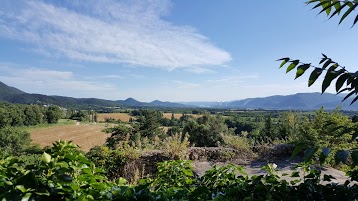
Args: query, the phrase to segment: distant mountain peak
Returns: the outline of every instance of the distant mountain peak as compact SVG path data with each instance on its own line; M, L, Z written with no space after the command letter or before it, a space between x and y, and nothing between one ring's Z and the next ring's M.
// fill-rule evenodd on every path
M125 98L124 102L140 102L135 99L131 97L126 99Z

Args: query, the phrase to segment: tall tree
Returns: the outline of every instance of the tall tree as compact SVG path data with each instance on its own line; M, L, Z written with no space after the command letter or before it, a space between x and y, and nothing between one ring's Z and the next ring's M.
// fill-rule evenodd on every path
M61 109L57 106L49 106L46 113L47 118L47 122L50 123L57 123L59 119L63 116L63 113Z

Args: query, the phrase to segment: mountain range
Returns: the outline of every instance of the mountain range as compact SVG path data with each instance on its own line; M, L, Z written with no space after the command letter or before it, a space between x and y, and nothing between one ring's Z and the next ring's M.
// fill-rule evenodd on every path
M176 107L185 108L190 106L178 103L164 102L157 100L149 103L145 102L141 102L131 98L124 100L118 100L114 101L94 98L78 98L59 96L51 96L39 94L30 94L22 91L16 88L12 87L0 82L0 101L23 104L53 104L58 105L64 107L111 107L124 107L122 106L131 107Z
M32 104L53 104L65 107L127 107L151 107L174 108L193 108L197 107L212 108L239 109L261 109L282 110L286 110L290 109L295 110L313 110L318 109L323 106L327 109L334 109L340 106L345 110L358 110L358 104L349 105L352 99L349 99L342 103L343 97L334 94L324 93L326 94L316 93L300 93L286 96L278 95L260 98L251 98L240 100L225 102L183 102L179 103L169 102L165 102L157 100L150 102L141 102L132 98L129 98L125 100L115 100L117 101L92 98L78 98L59 96L51 96L39 94L30 94L0 82L0 101L11 102L9 103Z

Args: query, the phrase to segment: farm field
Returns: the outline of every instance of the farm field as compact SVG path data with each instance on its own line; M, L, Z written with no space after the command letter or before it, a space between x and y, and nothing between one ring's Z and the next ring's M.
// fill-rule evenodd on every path
M80 124L78 125L62 125L47 127L39 128L35 128L29 129L30 135L31 133L31 138L33 143L38 144L43 147L50 145L55 141L62 140L72 141L80 147L80 149L86 152L91 148L95 146L104 144L106 140L108 134L101 131L106 127L102 124Z
M105 119L110 118L117 120L121 120L123 122L129 122L130 118L135 119L135 117L133 117L126 113L100 113L98 114L97 115L97 121L102 122L106 121L105 120Z

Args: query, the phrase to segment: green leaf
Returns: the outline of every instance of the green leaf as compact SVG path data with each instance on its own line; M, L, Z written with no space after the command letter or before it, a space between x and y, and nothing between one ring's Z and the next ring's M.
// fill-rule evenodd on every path
M327 60L329 59L327 58L322 58L320 62L318 63L321 64Z
M320 1L320 3L316 4L312 9L312 10L324 5L325 4L329 1L327 0L323 0L325 1ZM318 1L310 1L306 3L309 3L307 4L313 3Z
M322 148L322 151L319 157L320 164L322 164L326 161L325 160L328 156L331 151L331 149L329 148Z
M355 25L358 21L358 13L355 19L351 28L354 26L355 26Z
M323 70L320 68L315 68L315 69L311 74L309 79L308 86L309 88L313 83L314 85L314 83L321 74Z
M50 163L51 159L51 156L45 152L42 154L42 161L46 163Z
M299 60L296 60L292 61L292 62L288 67L286 71L287 74L289 72L297 66L299 62Z
M296 75L295 79L296 79L304 74L307 69L312 65L310 64L303 64L299 66L298 65Z
M19 190L23 193L27 192L26 191L26 188L22 185L17 185L15 188Z
M291 173L291 177L300 177L299 172L297 171L295 171Z
M323 8L319 13L318 15L325 11L326 11L327 15L329 15L331 11L332 3L331 5L330 1L325 1L324 3L323 1L322 8Z
M324 174L323 181L326 181L330 182L332 178L333 179L337 179L336 178L330 175L328 175Z
M340 8L341 6L340 1L336 1L335 3L334 1L334 6L336 10ZM340 12L337 13L340 14Z
M336 92L338 92L342 87L347 80L349 76L346 72L345 74L343 74L337 79L336 86Z
M322 86L322 93L324 93L326 89L330 86L331 82L336 78L342 73L344 72L342 71L334 71L328 70L328 71L323 81ZM332 68L331 66L330 70Z
M351 92L347 95L346 95L342 101L342 102L349 98L351 96L356 92L354 91Z
M341 23L341 21L342 23L344 19L355 9L358 5L357 3L353 5L350 1L348 4L350 8L344 13L339 22L340 25Z
M307 146L303 143L300 143L296 145L292 153L291 157L296 157L301 151L301 150L305 148Z
M357 101L358 100L358 96L356 96L350 104L351 105Z
M279 68L281 68L291 59L289 58L283 58L276 61L282 61L282 63L281 63Z
M349 151L345 150L339 150L341 151L337 151L335 161L336 159L336 164L338 164L340 162L346 163L349 155Z
M121 178L116 179L116 184L120 186L126 185L127 184L127 180L125 178L119 177Z
M306 150L305 149L304 156L304 160L305 162L309 162L312 158L315 153L317 152L318 148L312 147L310 148Z
M352 88L343 88L345 89L341 89L341 90L337 92L337 95L343 92L352 90ZM342 102L343 102L343 101L342 100Z
M40 195L44 195L49 196L50 194L48 191L48 190L42 188L42 189L36 191L35 194Z
M322 68L322 69L326 69L324 68L328 67L329 64L333 63L331 59L328 59L324 64Z
M21 201L28 201L30 198L32 194L33 193L27 193L22 197Z
M339 8L338 8L333 12L329 18L330 19L338 13L340 13L340 12L343 8L347 6L347 2L345 2L342 6L341 4Z

